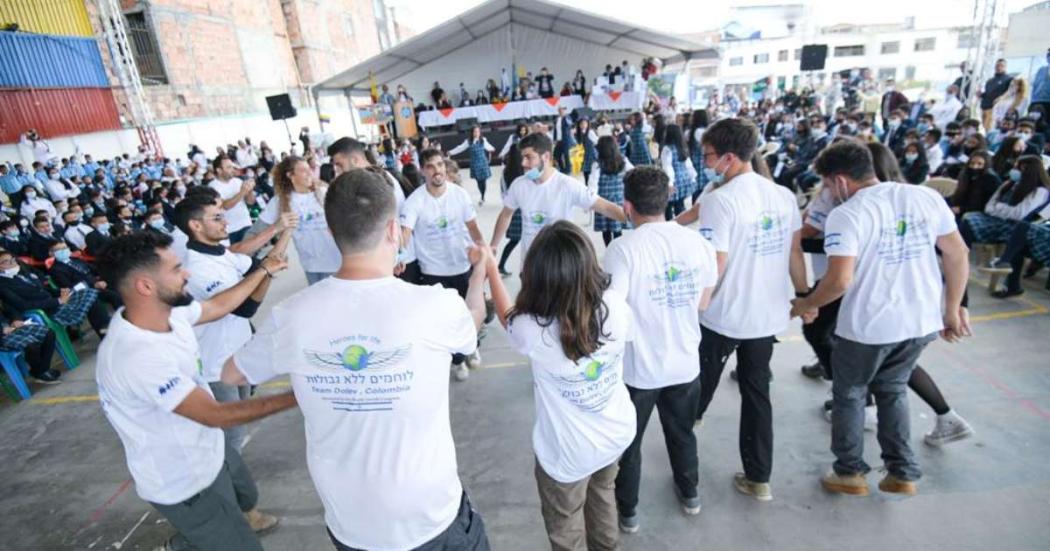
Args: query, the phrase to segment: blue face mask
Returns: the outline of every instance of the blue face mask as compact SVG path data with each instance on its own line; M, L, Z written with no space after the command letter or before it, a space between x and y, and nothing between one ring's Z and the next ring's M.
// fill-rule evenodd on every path
M154 219L149 222L149 226L150 226L155 229L159 230L163 230L164 228L164 223L163 219Z
M71 251L68 249L60 249L55 251L54 250L54 255L57 260L64 263L69 261L71 257Z
M531 169L525 172L524 176L531 181L537 181L541 176L544 169L543 161L541 161L539 166Z
M716 168L710 168L704 167L704 173L706 178L709 184L716 186L716 187L724 183L725 179L725 173L719 173ZM719 166L717 160L715 166Z
M1016 183L1020 182L1022 175L1020 170L1016 168L1010 170L1008 176L1010 180Z
M104 234L108 234L111 224L107 223L103 223L98 226L97 230L102 233Z

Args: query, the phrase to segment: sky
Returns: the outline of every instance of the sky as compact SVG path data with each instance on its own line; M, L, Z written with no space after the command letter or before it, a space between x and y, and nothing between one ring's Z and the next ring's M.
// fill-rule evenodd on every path
M653 29L675 33L692 33L715 29L730 21L730 6L801 3L802 0L762 1L742 1L714 2L710 0L657 0L650 4L660 9L639 11L631 8L638 3L632 0L549 0L553 3L562 4L590 12L640 24ZM973 20L973 0L880 0L872 2L833 0L808 0L813 6L818 25L828 25L847 22L865 24L903 22L905 17L915 16L917 28L924 28L965 25ZM471 8L481 4L483 0L387 0L387 6L395 8L396 17L418 33L422 32ZM1016 12L1027 6L1037 3L1037 0L1005 0L1006 13Z

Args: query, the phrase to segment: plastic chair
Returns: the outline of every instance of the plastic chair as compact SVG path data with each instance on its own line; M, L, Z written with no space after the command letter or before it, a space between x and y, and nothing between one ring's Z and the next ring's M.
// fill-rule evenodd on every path
M31 393L25 379L29 372L29 368L22 351L16 351L0 350L0 364L14 388L14 393L7 385L3 385L5 389L13 399L18 400L19 399L24 400L30 398Z
M80 360L70 339L65 327L55 322L42 310L33 310L25 313L26 317L46 326L55 334L57 349L61 358L66 366L67 370L72 370L76 368L80 365Z
M942 195L942 197L949 198L954 194L958 186L958 182L950 178L942 177L933 177L922 184L933 189Z

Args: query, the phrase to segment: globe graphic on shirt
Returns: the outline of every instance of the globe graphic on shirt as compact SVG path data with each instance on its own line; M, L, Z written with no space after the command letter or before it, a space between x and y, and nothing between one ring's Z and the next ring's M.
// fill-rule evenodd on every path
M593 360L584 367L583 375L586 380L591 381L597 380L601 375L604 364L596 360Z
M665 276L667 281L672 282L677 281L681 274L681 270L671 265L665 272Z
M445 216L441 216L436 222L435 224L437 228L442 229L442 230L447 228L449 224L448 220Z
M339 352L324 352L309 350L303 351L308 361L315 366L356 372L368 369L370 372L390 367L394 367L408 355L411 345L407 345L391 350L377 350L371 351L359 344L351 344Z
M532 222L536 224L543 224L546 218L544 214L540 212L535 212L531 217Z
M773 226L773 220L769 215L763 216L760 220L760 225L761 229L766 230L770 230Z
M899 220L896 225L896 232L897 236L902 237L907 233L908 225L905 220Z
M350 345L342 352L342 362L345 367L352 371L359 371L364 369L368 366L369 354L365 348L359 345Z

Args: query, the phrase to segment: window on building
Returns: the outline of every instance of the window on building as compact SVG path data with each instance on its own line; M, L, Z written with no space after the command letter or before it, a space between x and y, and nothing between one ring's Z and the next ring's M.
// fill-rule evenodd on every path
M888 79L896 79L897 69L895 68L880 68L877 73L877 77L879 81L884 81Z
M781 77L777 77L777 88L780 90L785 90L786 82L786 77L780 76Z
M865 54L865 45L849 45L847 46L836 46L834 49L834 57L839 57L862 56Z
M936 38L934 37L927 38L917 39L914 46L914 52L932 51L936 48Z
M381 50L385 50L391 47L389 28L388 22L387 11L384 0L373 0L373 4L374 16Z
M785 49L786 50L779 50L777 58L778 62L784 62L789 60L789 51Z
M344 32L347 39L352 39L355 33L355 29L353 17L352 15L346 15L344 22Z
M752 61L756 64L763 64L769 62L769 55L767 52L762 54L755 54Z
M717 67L712 66L710 67L700 67L698 71L698 77L712 77L717 76Z
M916 73L916 66L907 66L905 69L905 80L914 80Z
M899 53L900 49L900 41L893 41L891 42L883 42L881 45L881 54L894 54Z
M126 30L133 57L143 84L150 85L167 84L168 80L163 65L159 48L154 31L145 11L124 14L126 25Z
M733 57L729 59L729 65L732 66L742 66L743 64L743 57Z
M794 57L793 55L794 60L801 60L801 55L802 51L801 48L794 50Z
M958 38L957 48L964 49L972 48L977 46L979 36L979 32L976 32L972 29L964 29L959 31Z

